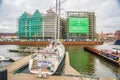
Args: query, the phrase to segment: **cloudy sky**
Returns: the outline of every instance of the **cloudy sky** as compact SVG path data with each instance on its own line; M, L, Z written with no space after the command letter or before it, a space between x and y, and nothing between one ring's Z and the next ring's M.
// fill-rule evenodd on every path
M96 32L100 32L103 31L104 33L109 32L115 32L116 30L120 30L120 0L66 0L65 2L61 4L61 6L62 16L64 13L64 17L66 11L80 11L91 12L95 12L96 18ZM22 13L27 12L31 14L33 14L35 10L38 10L43 13L47 13L46 12L50 7L51 6L55 6L55 1L57 0L0 0L0 33L3 32L8 32L12 33L13 32L17 32L18 30L18 26L17 21L19 17Z

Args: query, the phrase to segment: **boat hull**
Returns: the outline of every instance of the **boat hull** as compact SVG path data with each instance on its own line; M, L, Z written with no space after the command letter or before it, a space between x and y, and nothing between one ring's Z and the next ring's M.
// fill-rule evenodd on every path
M65 54L61 59L58 66L57 67L55 71L50 73L51 72L43 72L43 75L45 73L49 75L54 75L52 74L57 75L61 75L62 73L65 61ZM38 74L40 72L38 71L31 70L31 68L33 64L33 60L31 59L29 62L29 71L34 74Z
M90 52L106 60L110 62L115 65L119 66L120 68L120 63L109 58L101 54L100 53L99 51L93 48L91 48L87 46L85 46L84 49L85 50Z

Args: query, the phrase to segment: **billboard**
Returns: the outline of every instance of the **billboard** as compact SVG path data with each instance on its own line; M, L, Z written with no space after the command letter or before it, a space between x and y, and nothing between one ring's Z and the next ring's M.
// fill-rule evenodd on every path
M89 19L87 18L69 18L68 22L69 26L69 33L79 33L88 34L89 32Z

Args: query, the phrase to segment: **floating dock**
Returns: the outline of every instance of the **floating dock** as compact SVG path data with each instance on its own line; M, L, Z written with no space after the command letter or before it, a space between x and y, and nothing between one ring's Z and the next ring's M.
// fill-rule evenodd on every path
M0 68L0 70L3 69L5 69L6 67L8 74L7 72L8 78L8 80L117 80L113 78L94 78L90 77L92 78L88 77L82 77L80 73L75 70L75 69L70 66L69 58L69 54L70 53L66 52L65 67L64 74L62 76L58 76L52 75L54 76L47 76L49 77L45 79L43 78L38 78L37 75L32 74L28 73L23 73L13 74L14 72L15 71L19 69L27 64L28 64L29 61L31 57L31 55L28 56L16 61L17 62L14 62L7 66L3 68Z

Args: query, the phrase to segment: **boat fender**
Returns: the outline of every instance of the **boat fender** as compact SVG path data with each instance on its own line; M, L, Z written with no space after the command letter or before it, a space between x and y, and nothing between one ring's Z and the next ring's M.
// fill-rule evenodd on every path
M42 77L42 72L41 67L38 71L38 77Z
M45 79L48 78L48 74L46 73L44 73L42 77Z

